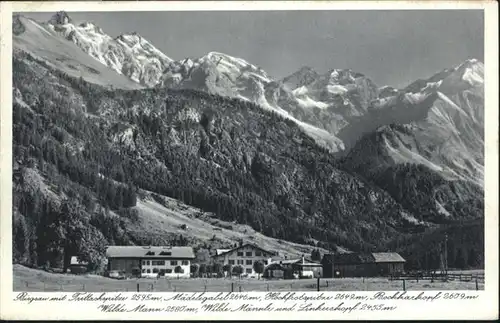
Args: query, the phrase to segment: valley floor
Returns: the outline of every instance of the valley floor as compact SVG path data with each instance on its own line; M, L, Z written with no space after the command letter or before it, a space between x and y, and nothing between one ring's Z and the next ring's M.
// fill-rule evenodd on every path
M316 291L316 279L285 280L243 279L234 278L230 279L202 278L180 279L140 279L116 280L95 275L85 275L55 274L14 264L13 269L13 291L52 292L58 291L67 292L136 292L138 285L141 292L153 291L158 292L230 292L232 287L234 292L265 291ZM403 291L403 281L391 281L386 278L343 278L341 279L321 279L320 286L320 291ZM405 281L406 291L427 290L476 290L475 281L467 282L451 281L447 282L437 281L433 282L420 280L419 282L413 281ZM484 283L480 282L478 286L479 290L484 290Z

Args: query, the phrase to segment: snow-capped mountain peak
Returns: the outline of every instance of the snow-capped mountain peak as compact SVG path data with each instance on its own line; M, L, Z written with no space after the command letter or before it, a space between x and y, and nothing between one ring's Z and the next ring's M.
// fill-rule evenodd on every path
M104 33L102 29L98 26L91 22L83 22L78 26L90 32L98 33L104 35Z
M142 40L143 39L141 35L136 32L131 32L133 33L126 34L122 34L115 38L115 40L124 42L129 44L133 44L140 43Z
M464 180L483 186L484 112L484 64L476 59L470 59L452 68L445 69L427 79L415 81L407 87L390 95L389 87L381 89L379 97L372 105L370 112L351 124L337 136L349 147L362 147L361 154L366 153L367 145L357 143L363 133L374 131L383 132L386 138L377 154L393 163L409 163L422 164L443 174L448 178ZM412 125L412 129L399 127L387 132L385 126L389 124ZM381 96L384 92L388 96Z
M48 28L52 30L75 44L92 57L107 66L119 73L124 75L136 82L148 86L153 86L157 84L163 72L172 60L144 38L137 33L124 34L114 38L106 34L102 29L91 22L84 22L78 25L73 24L71 18L64 12L58 12L48 21Z
M241 58L231 56L220 52L212 51L203 57L199 58L200 62L207 61L207 60L213 63L215 63L215 67L219 69L221 72L225 72L234 73L238 77L245 73L250 73L254 75L265 79L265 81L270 82L271 80L265 71L258 67Z
M129 34L123 34L119 36L114 40L126 47L133 52L136 57L143 56L155 56L162 61L163 65L168 65L173 60L163 53L158 49L154 46L147 40L136 32Z
M113 86L114 88L133 89L141 88L141 86L122 75L118 74L100 61L96 56L88 55L93 51L100 54L98 47L89 47L87 51L82 50L77 44L82 38L80 45L87 44L97 44L88 38L81 37L80 29L84 29L69 23L62 25L53 25L49 23L39 23L29 18L24 17L20 15L13 16L13 40L14 53L19 52L25 52L55 68L60 70L73 77L78 78L80 77L89 82L105 86ZM92 33L98 39L105 36ZM87 31L84 35L91 35ZM22 60L27 58L21 55ZM60 14L59 17L65 16Z
M469 83L471 86L484 85L484 64L477 59L469 59L464 62L454 69L462 75L462 80Z
M391 86L385 85L387 86L383 86L378 89L379 94L379 98L385 98L393 96L398 94L399 90Z

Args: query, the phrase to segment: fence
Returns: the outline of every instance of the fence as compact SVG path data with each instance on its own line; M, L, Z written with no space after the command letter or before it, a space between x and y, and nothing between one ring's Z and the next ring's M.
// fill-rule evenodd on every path
M479 275L453 274L449 274L445 280L440 276L427 276L421 275L378 278L351 278L275 280L213 278L169 279L139 279L117 280L95 276L91 277L67 275L60 275L59 279L48 279L36 281L32 279L14 279L14 291L54 291L77 292L211 292L290 291L373 291L434 290L478 290L484 288L484 274L481 282Z
M475 289L479 290L480 285L484 285L485 280L484 273L474 273L476 274L468 273L454 273L438 272L440 273L432 272L416 272L414 273L408 273L403 275L391 276L390 275L389 280L394 281L402 281L403 289L405 289L406 281L416 281L417 283L420 281L428 281L433 282L437 281L446 282L462 282L467 283L471 282L475 283Z

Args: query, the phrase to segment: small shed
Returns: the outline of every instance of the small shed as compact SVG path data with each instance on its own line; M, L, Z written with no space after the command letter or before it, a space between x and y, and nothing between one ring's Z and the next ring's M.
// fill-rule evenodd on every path
M381 252L379 253L372 253L377 270L377 274L382 275L389 275L396 274L404 272L404 267L406 260L402 256L397 253L393 252Z
M76 274L82 274L87 272L88 268L88 262L80 260L77 256L72 256L70 262L69 268L71 273Z
M264 278L268 278L283 279L284 277L285 268L280 264L278 263L272 263L265 267L263 275Z

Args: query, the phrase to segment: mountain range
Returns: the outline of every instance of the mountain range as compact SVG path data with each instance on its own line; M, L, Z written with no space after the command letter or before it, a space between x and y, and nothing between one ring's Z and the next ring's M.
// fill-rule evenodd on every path
M482 221L484 208L484 64L476 59L468 59L458 66L443 70L424 80L418 80L402 89L376 85L369 77L350 69L332 69L323 73L306 66L282 79L275 79L261 68L242 59L214 51L198 58L171 59L143 37L135 33L111 37L93 23L74 24L66 12L58 12L48 22L40 23L19 15L13 16L15 161L20 172L15 179L15 220L21 233L39 225L33 221L25 200L48 203L47 210L58 209L68 196L80 196L80 204L87 206L79 218L87 218L100 241L130 243L165 241L165 236L147 234L151 231L126 216L138 211L140 220L146 217L136 205L126 203L125 194L140 202L150 197L159 203L167 197L211 213L218 219L246 225L266 236L331 250L381 250L410 235L432 236L438 230L456 229L457 222L477 228L477 221ZM457 236L452 248L465 249L460 254L482 254L476 235L473 243ZM34 258L29 235L16 232L19 236L19 259ZM111 225L95 219L99 206L106 210ZM415 255L412 264L417 264L424 255L410 248L399 246L404 252ZM53 192L50 186L64 186L63 191ZM480 255L470 262L476 266L482 261ZM425 246L429 250L438 254L438 247ZM79 222L82 230L89 222Z

